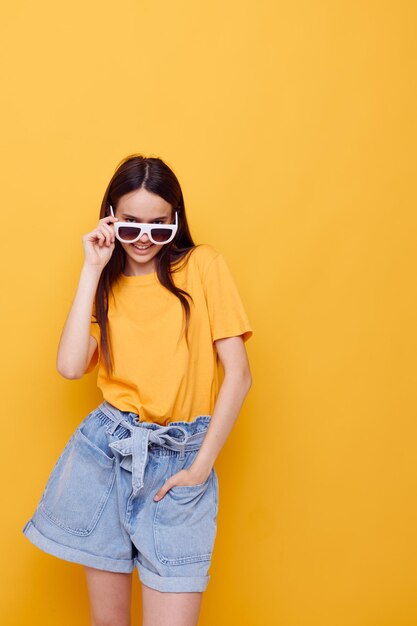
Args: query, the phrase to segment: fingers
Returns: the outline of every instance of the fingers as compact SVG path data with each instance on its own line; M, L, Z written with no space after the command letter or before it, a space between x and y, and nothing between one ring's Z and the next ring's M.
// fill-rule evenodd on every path
M103 222L96 230L97 232L99 241L98 242L100 247L104 244L108 246L112 244L115 238L114 231L110 226Z
M105 217L100 219L99 222L99 223L113 223L119 220L118 219L118 218L114 216L105 216ZM110 219L110 222L109 221Z
M175 475L167 479L164 484L158 491L155 495L154 497L154 501L157 501L164 497L164 496L176 483L175 479Z
M106 216L100 220L98 229L100 229L101 233L105 235L105 238L103 242L100 238L99 242L99 246L105 243L108 246L115 242L115 238L113 224L114 222L119 221L117 217L110 216Z
M87 241L90 241L97 244L101 248L105 245L108 247L114 243L115 239L113 224L118 218L111 216L107 216L104 218L100 219L97 227L86 236Z
M172 487L179 486L195 486L201 484L208 479L206 474L203 475L193 472L191 468L180 470L180 471L168 478L163 485L154 496L154 501L158 501L162 499L165 495Z

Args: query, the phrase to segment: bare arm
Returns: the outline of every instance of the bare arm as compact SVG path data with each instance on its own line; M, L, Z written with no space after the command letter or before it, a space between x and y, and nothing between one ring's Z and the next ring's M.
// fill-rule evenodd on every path
M252 379L246 351L243 339L239 336L216 340L216 346L224 371L224 379L221 386L206 435L193 464L193 469L201 482L207 478L218 455L229 435L239 414L245 398L252 384Z
M83 375L97 346L96 340L90 336L90 323L94 299L101 272L90 266L84 264L82 268L78 288L62 332L58 348L56 367L59 373L66 378L72 379L79 378ZM94 349L90 355L90 343Z
M220 339L215 342L218 354L224 369L224 377L207 431L202 444L191 467L187 470L182 470L168 479L154 497L159 500L173 486L179 484L198 484L206 480L212 469L215 460L227 439L239 414L245 398L251 386L252 381L248 359L243 339L239 336Z
M111 224L118 219L110 216L101 219L97 228L83 236L83 242L85 254L85 260L81 272L78 288L62 332L58 348L56 366L59 373L65 378L74 379L82 377L86 370L97 347L97 340L90 335L90 326L94 300L100 276L114 249L114 230Z

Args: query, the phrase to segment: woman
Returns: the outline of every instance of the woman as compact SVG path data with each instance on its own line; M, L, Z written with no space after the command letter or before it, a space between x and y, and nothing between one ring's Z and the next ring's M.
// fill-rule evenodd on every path
M38 547L57 557L84 565L88 587L93 625L107 624L130 625L131 573L137 566L142 586L143 622L144 626L194 626L198 620L202 595L209 581L208 573L217 529L218 485L214 462L232 429L252 382L245 344L253 332L224 256L209 244L194 244L189 230L181 187L173 171L160 159L133 154L119 164L105 192L97 228L82 237L85 255L78 288L62 333L57 356L57 369L63 377L76 380L99 365L97 383L103 394L103 402L80 422L54 466L34 514L22 531Z

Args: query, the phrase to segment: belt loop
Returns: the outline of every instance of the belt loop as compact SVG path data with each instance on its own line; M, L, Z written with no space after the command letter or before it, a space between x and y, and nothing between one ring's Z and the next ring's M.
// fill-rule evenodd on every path
M185 444L181 445L180 443L180 452L179 459L182 460L185 458Z

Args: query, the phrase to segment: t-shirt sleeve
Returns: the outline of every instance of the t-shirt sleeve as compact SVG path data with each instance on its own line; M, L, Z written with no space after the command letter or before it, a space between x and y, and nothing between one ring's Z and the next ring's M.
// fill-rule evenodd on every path
M87 368L85 373L89 373L94 370L99 361L100 355L100 329L99 325L95 320L94 311L94 307L93 312L91 317L90 326L90 335L96 338L97 344L97 348L92 357L89 365Z
M216 256L209 262L204 275L204 287L213 341L223 338L235 336L241 336L245 342L252 336L253 331L232 274L222 254L218 252Z

